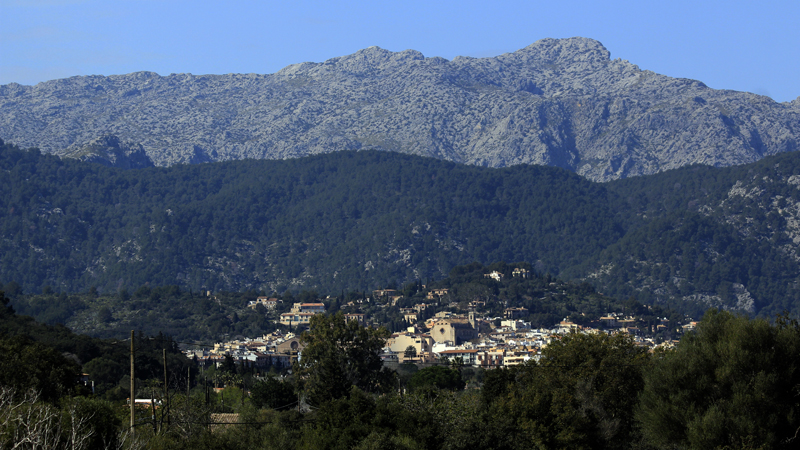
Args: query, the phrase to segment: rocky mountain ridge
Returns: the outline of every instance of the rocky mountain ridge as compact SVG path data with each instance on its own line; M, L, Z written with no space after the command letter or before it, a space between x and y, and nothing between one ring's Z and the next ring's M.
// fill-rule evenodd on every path
M96 163L111 167L116 167L126 169L134 169L150 167L154 167L153 163L147 155L141 145L129 142L123 142L117 137L112 135L108 135L97 138L91 141L84 147L63 156L78 159L82 161Z
M587 38L543 39L521 50L490 58L427 58L417 51L391 52L374 46L320 63L294 64L270 75L246 74L210 75L173 74L165 77L147 71L113 76L84 76L50 81L31 86L12 84L0 86L0 138L24 146L37 146L44 151L64 155L86 146L92 140L109 134L140 144L156 166L250 158L281 159L342 150L380 149L434 157L462 163L498 167L527 163L559 166L600 181L658 172L694 163L723 166L756 161L764 156L797 149L800 141L800 99L782 104L757 94L710 89L699 81L672 78L643 70L628 61L610 58L610 52L598 42Z

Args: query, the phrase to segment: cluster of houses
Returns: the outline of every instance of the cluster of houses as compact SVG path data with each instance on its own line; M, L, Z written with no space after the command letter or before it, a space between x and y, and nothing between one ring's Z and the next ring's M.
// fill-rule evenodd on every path
M187 357L195 360L200 367L208 368L212 366L220 367L229 355L237 365L264 370L272 368L279 370L289 369L297 359L299 353L302 349L302 345L298 337L292 333L285 334L280 331L276 331L270 334L254 339L235 340L214 344L213 348L191 349L183 351Z
M196 349L186 350L185 354L191 359L195 359L201 367L221 366L228 355L238 365L267 370L271 368L282 370L290 368L297 359L303 347L298 337L292 332L284 333L279 330L256 339L235 340L214 344L213 348ZM290 327L307 326L314 315L326 313L325 303L294 303L290 312L281 314L279 322ZM248 307L254 308L259 304L270 310L274 310L279 302L276 298L259 297L254 301L249 302ZM344 314L346 321L354 320L365 327L365 314L352 313Z
M527 315L525 308L507 308L499 326L494 325L495 320L488 320L476 317L472 312L465 316L459 316L443 311L426 321L424 328L412 325L405 331L393 334L388 341L381 357L387 362L426 364L448 362L459 360L463 365L487 369L517 365L538 357L541 351L553 340L571 332L620 334L629 334L637 345L651 348L674 345L677 341L668 341L659 345L651 338L645 337L632 317L625 317L619 314L609 314L601 319L602 329L577 325L565 319L552 329L533 329L529 323L518 319ZM666 319L656 327L666 327Z
M437 313L422 324L409 326L405 331L392 334L380 356L387 364L437 364L458 361L466 367L476 367L488 369L517 365L538 357L542 349L555 339L572 332L593 333L624 333L630 335L636 344L650 348L673 345L678 341L670 341L657 345L652 338L645 337L634 318L612 313L601 318L599 322L600 328L580 326L565 319L552 329L533 329L529 323L519 319L527 316L528 311L524 308L507 308L497 327L497 320L478 317L474 311L464 315L458 315L445 311ZM294 333L275 332L257 339L237 340L216 344L213 349L186 350L187 357L196 359L201 366L222 365L228 355L238 364L264 370L271 368L278 370L288 369L302 354L303 345ZM324 303L295 303L291 312L281 315L281 322L287 324L309 323L307 319L301 322L297 317L308 317L325 312ZM355 320L365 326L365 314L346 314L346 320ZM417 323L416 310L410 309L407 319L412 324ZM659 328L667 326L666 320L653 328ZM683 326L684 331L691 329L694 323Z
M495 368L517 365L538 357L542 349L555 339L572 332L593 333L624 333L631 336L636 344L652 349L658 346L672 346L678 341L667 341L658 345L648 335L667 330L669 325L666 319L644 331L635 318L612 312L597 320L594 326L581 326L565 319L551 329L533 329L530 323L521 320L529 316L529 311L522 307L505 308L502 317L492 318L479 317L476 312L486 305L484 301L476 300L469 304L470 312L464 316L441 310L431 317L428 310L433 304L420 303L408 308L401 308L400 313L409 326L405 331L392 334L381 354L385 363L433 364L458 361L465 366ZM187 351L187 356L196 357L201 366L220 365L228 355L238 364L258 368L288 369L302 354L302 345L297 337L290 332L286 334L277 331L257 339L216 344L213 349ZM325 303L294 303L289 312L280 314L278 322L292 330L307 327L314 315L326 313ZM373 299L382 299L382 307L393 307L403 296L394 289L373 290ZM448 304L449 289L430 289L425 299L439 305ZM277 298L259 297L247 305L254 309L260 305L269 311L275 311L281 301ZM346 321L354 320L367 327L366 315L359 313L344 314ZM522 268L515 268L512 277L529 278L531 272ZM504 274L494 271L483 276L500 281ZM691 322L677 332L692 330L695 323Z

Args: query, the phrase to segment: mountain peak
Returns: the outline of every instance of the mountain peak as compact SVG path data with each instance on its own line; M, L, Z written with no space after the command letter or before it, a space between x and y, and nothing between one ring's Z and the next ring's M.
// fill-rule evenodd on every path
M580 37L557 39L550 38L542 39L518 51L513 53L538 62L547 64L566 65L577 63L585 63L604 64L610 60L610 53L598 40Z
M411 50L395 52L374 46L321 62L294 64L268 76L219 75L193 76L187 74L162 77L147 72L115 77L74 77L32 87L0 86L0 137L22 146L35 146L57 155L88 145L88 139L111 131L122 141L139 142L156 165L249 158L279 159L344 150L379 149L430 156L463 163L498 167L520 164L557 165L598 181L648 174L695 163L723 166L751 162L764 156L800 148L800 100L784 103L753 101L752 94L711 89L699 82L658 75L621 59L610 60L610 53L598 40L574 37L562 39L543 39L515 52L488 58L457 57L450 61Z

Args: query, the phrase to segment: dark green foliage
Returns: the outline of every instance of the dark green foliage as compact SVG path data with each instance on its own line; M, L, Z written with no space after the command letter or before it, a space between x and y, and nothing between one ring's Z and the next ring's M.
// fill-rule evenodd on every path
M484 381L481 391L481 396L484 403L488 405L497 400L502 400L506 398L511 390L516 380L517 369L513 368L497 368L499 369L486 371Z
M9 299L5 295L4 291L0 291L0 318L4 318L8 316L13 316L14 312L13 308L9 304Z
M33 390L40 393L42 400L52 402L76 390L80 373L80 366L73 361L66 358L52 348L36 342L25 336L5 337L0 333L0 386L10 387L21 393Z
M34 316L41 322L66 324L77 330L98 337L124 337L132 328L148 334L166 333L180 340L216 339L223 335L235 336L239 335L252 336L272 331L277 327L273 321L277 314L268 317L265 313L246 307L248 300L253 300L258 296L244 293L219 292L212 297L183 290L174 285L156 287L142 286L131 295L101 295L94 299L88 294L18 296L13 303L18 313Z
M297 398L294 388L292 384L269 375L267 378L256 382L251 389L251 399L255 406L259 408L269 408L279 410L285 410L297 405Z
M295 367L295 372L303 384L309 403L316 406L331 400L348 396L353 387L371 393L386 392L394 386L392 374L384 367L379 354L390 334L385 328L376 329L363 327L355 321L345 321L342 312L334 315L317 315L312 317L309 331L302 333L301 340L307 346L303 349L301 359Z
M666 448L738 448L744 445L763 448L796 448L800 423L800 328L796 320L780 318L774 326L763 320L752 320L725 312L709 310L695 332L684 336L676 351L662 354L654 360L655 366L646 373L644 390L641 395L637 416L642 423L645 436L654 444Z
M408 279L411 272L375 260L376 269L366 272L349 261L350 255L387 254L393 249L412 248L412 266L429 276L449 266L475 258L483 260L517 259L520 252L547 252L543 245L562 233L581 230L597 239L615 239L619 231L594 229L612 216L583 195L594 191L601 198L603 190L565 171L534 167L520 167L495 171L381 152L345 153L292 161L250 161L219 165L173 167L166 170L119 171L6 147L0 156L0 166L10 171L2 188L5 195L0 208L12 211L3 225L3 235L15 238L18 256L5 260L1 272L29 287L47 283L72 289L94 285L112 291L145 283L172 284L178 281L193 288L241 288L258 281L251 273L267 271L274 277L292 279L304 272L313 273L318 283L329 288L369 287L379 280ZM203 270L206 259L234 253L253 254L223 270L228 276ZM578 242L562 240L560 256L576 261L586 254ZM545 219L559 217L554 207L561 198L574 198L576 204L566 221ZM278 267L269 267L256 255L267 252L286 261ZM84 270L97 257L103 258L106 269L92 273ZM23 248L24 242L49 251L43 259ZM13 266L21 257L35 260L39 265ZM302 256L310 247L325 258ZM500 235L510 236L516 242L501 243ZM447 236L444 246L435 242L437 235ZM453 247L464 245L469 249L465 255ZM444 198L442 194L456 191L457 197ZM37 192L33 204L25 193ZM484 234L490 229L497 232L495 238ZM430 256L441 262L431 265ZM236 280L234 286L222 279Z
M780 299L797 297L792 284L778 280L797 279L800 268L775 245L786 240L783 213L768 208L774 202L798 201L797 191L786 183L757 182L760 198L727 196L735 181L783 178L800 172L799 156L790 152L747 166L722 169L690 167L657 175L602 184L588 182L571 173L551 167L519 166L503 169L487 169L386 152L342 152L286 161L248 161L123 171L17 149L5 143L0 150L0 169L6 171L0 185L0 211L7 211L0 223L0 274L34 293L47 284L55 291L79 291L95 285L101 294L148 283L217 290L255 287L281 291L298 279L308 280L305 285L328 291L357 287L362 289L442 275L457 264L505 260L530 261L537 271L582 276L606 264L612 270L594 281L604 286L602 291L623 297L634 295L643 303L670 302L697 293L718 295L725 304L733 303L738 284L746 287L756 300L754 311L796 310L794 303ZM634 279L666 289L639 290ZM397 252L408 252L403 264L395 264ZM52 321L63 320L63 314L53 311Z
M28 292L39 292L48 284L54 292L78 292L96 285L98 294L128 292L139 286L179 285L194 291L259 289L281 292L299 282L318 291L365 290L394 283L411 295L415 280L441 276L457 265L475 261L529 261L536 272L578 277L599 273L590 280L604 292L621 298L636 297L640 302L676 304L695 294L715 296L724 305L736 305L742 288L753 296L752 312L768 316L784 309L795 311L800 267L781 249L788 241L786 216L800 198L795 187L781 180L800 173L800 156L794 153L781 154L747 166L727 168L689 167L652 176L597 184L558 168L529 166L489 169L385 152L342 152L285 161L245 161L124 171L26 151L4 144L0 150L0 237L0 274L6 283L13 279ZM42 311L51 323L63 322L74 305ZM733 186L744 179L746 190L758 196L728 196Z
M539 448L625 448L638 440L634 418L637 394L643 387L643 373L648 362L647 351L637 348L629 337L618 335L613 337L603 334L571 334L552 342L542 353L541 361L518 369L515 380L510 388L511 393L505 401L523 433ZM503 381L497 380L495 390L502 392Z
M463 389L465 384L458 370L442 366L434 366L422 369L413 374L408 385L413 390L437 389L450 390L454 391Z
M0 385L35 387L51 398L74 390L82 368L95 383L95 389L98 395L110 395L112 399L127 398L129 388L117 389L122 379L129 376L129 357L130 345L129 341L104 340L74 333L62 325L51 326L35 322L32 318L8 312L0 315L0 339L3 355L9 355L0 359L4 368L0 374ZM172 338L161 334L151 337L139 333L136 337L136 378L163 380L163 349L167 349L167 365L170 381L173 385L185 388L187 368L191 363L182 353Z

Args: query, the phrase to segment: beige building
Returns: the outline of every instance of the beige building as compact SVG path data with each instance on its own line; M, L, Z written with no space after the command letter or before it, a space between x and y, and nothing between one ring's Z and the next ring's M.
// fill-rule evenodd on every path
M316 314L325 312L325 305L322 303L294 303L291 312L296 313L316 313Z
M264 306L268 310L275 310L279 301L277 298L259 297L254 301L250 301L247 306L252 309L255 309L259 304Z
M296 313L290 312L281 314L280 319L281 324L289 326L308 325L310 322L311 317L312 317L318 313Z
M455 345L459 345L467 341L478 338L478 331L469 320L449 318L438 320L432 324L430 334L434 341L438 343L451 342Z
M516 277L523 278L525 279L530 278L530 271L526 269L522 268L515 268L513 272L512 273L512 277Z
M366 326L366 318L365 314L361 313L347 313L343 315L346 322L353 321L353 320L358 322L360 326Z
M418 311L414 309L410 308L402 308L399 312L403 315L405 322L412 324L416 323L419 319L420 316Z
M295 354L303 349L304 345L300 341L298 338L293 338L283 342L275 346L275 352L281 354Z
M523 319L527 317L529 313L528 309L521 307L513 307L504 309L504 318L508 320Z
M434 341L428 334L399 333L391 336L387 342L387 346L394 352L397 353L399 362L403 362L405 350L410 346L415 348L418 359L427 354L430 354Z

